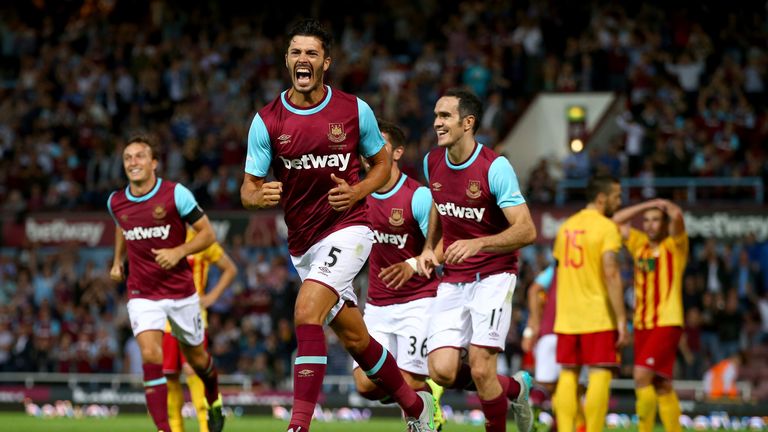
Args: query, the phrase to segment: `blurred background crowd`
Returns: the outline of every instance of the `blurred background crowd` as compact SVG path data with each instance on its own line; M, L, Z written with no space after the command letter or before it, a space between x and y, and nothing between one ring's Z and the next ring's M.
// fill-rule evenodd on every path
M621 177L761 177L768 183L767 147L768 16L765 4L749 1L736 10L725 5L672 6L654 1L622 6L608 2L383 0L374 4L351 2L298 1L291 9L322 17L337 37L328 82L369 102L376 114L404 127L409 145L402 166L405 172L420 179L421 157L434 143L432 106L444 89L465 84L486 102L478 141L497 146L539 92L613 91L627 96L626 112L617 121L623 131L606 149L593 149L558 160L543 159L531 172L518 172L532 205L552 203L556 182L604 171ZM108 193L125 185L120 150L128 135L148 130L163 144L161 176L187 184L205 210L238 209L248 127L255 112L290 84L284 65L286 25L295 17L278 3L241 4L207 1L34 0L0 7L0 213L9 218L40 211L103 211ZM127 324L124 288L108 281L109 251L89 261L77 260L79 250L30 247L2 250L0 257L0 371L129 372L140 367L138 351ZM741 349L764 359L768 337L768 289L760 262L768 247L749 235L729 243L707 241L692 248L684 295L687 323L679 363L679 378L700 379L705 368ZM241 244L224 244L241 270L234 287L213 308L209 326L213 351L224 373L245 375L264 387L274 387L288 377L295 343L291 318L298 282L281 250L256 252ZM537 245L526 251L508 355L511 363L520 362L519 332L525 324L524 290L549 259L549 248ZM329 374L349 374L345 355L330 355ZM626 301L631 305L631 261L625 260ZM657 195L651 187L642 197Z

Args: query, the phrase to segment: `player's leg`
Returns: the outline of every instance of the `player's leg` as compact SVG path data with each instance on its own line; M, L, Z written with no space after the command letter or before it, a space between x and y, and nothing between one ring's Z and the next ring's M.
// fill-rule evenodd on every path
M174 301L168 311L168 315L173 333L179 341L179 345L186 361L203 383L205 390L205 397L208 409L207 421L209 429L213 432L218 432L223 429L224 421L222 399L218 387L218 374L214 362L213 356L207 351L205 343L205 334L198 294L186 298Z
M368 304L364 318L371 337L380 342L385 349L391 352L396 351L396 336L390 332L381 332L379 327L383 326L389 322L384 315L388 315L386 310L381 314L374 312L377 309ZM358 393L363 397L369 400L376 401L380 401L384 403L394 403L385 390L371 381L360 366L355 362L353 370L353 376Z
M634 342L635 358L633 370L633 374L636 396L636 413L638 417L638 428L639 432L651 432L654 427L656 419L657 401L657 394L653 384L653 380L655 373L651 367L656 362L652 355L648 352L650 331L637 329L634 335Z
M532 428L533 415L528 399L533 380L527 372L521 371L511 377L497 374L497 361L498 353L504 350L512 318L512 305L511 301L516 285L516 276L507 272L487 277L466 287L471 319L472 333L469 357L472 377L476 384L486 417L488 430L504 430L506 423L507 400L512 401L512 410L519 432L527 432Z
M548 334L539 338L534 348L535 362L535 379L538 389L531 391L531 399L534 405L541 409L547 410L551 409L551 399L556 387L561 368L556 359L557 336L554 334Z
M163 373L163 354L162 349L163 329L165 328L166 314L158 301L143 299L130 299L127 306L133 332L139 346L142 358L144 388L148 410L158 430L165 432L169 432L167 396L167 381Z
M180 348L177 339L168 331L163 334L163 372L167 380L169 424L172 432L184 432L182 412L182 408L184 404L184 397L182 387L180 380L181 364L182 364Z
M198 419L199 432L209 432L207 420L207 410L208 406L205 394L205 385L190 366L186 363L184 363L182 369L186 379L189 390L192 403L195 409L196 415Z
M428 411L429 422L434 423L431 397L421 397L405 382L394 358L382 345L370 336L358 308L347 306L342 309L331 323L331 327L335 331L343 345L359 365L366 376L378 386L386 391L401 407L408 417L418 419L423 416L425 411ZM430 429L434 429L434 424Z
M658 396L658 405L659 415L666 432L681 432L681 427L679 419L681 414L681 410L679 400L670 379L659 376L654 380L654 386Z
M615 348L617 336L617 331L604 331L582 335L581 354L584 364L589 366L589 375L584 407L588 432L600 432L604 429L605 417L607 413L610 395L610 383L612 379L613 371L618 365L618 355Z
M672 377L677 349L683 330L679 327L659 327L653 330L649 345L653 350L655 376L653 380L653 386L656 390L659 416L666 432L680 432L681 428L679 421L681 413L680 404L672 384Z
M557 334L556 360L562 367L558 380L553 400L553 407L559 432L574 432L579 403L578 392L578 382L582 361L579 348L580 340L580 335Z

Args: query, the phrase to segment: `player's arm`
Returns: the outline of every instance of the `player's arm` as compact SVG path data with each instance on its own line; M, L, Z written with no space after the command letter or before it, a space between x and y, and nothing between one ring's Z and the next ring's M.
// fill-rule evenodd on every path
M110 272L110 278L115 281L120 282L124 281L124 269L123 264L126 252L126 242L121 228L116 225L115 230L115 242L113 263Z
M541 293L544 288L539 283L535 282L529 287L528 296L528 302L529 314L527 323L523 332L522 349L526 352L530 352L539 336L542 310L544 305L541 297Z
M206 308L214 304L223 293L230 285L236 276L238 271L233 261L226 252L223 252L219 259L214 262L221 272L219 279L215 286L201 298L201 307Z
M190 240L172 248L154 249L151 250L155 257L155 262L159 264L163 269L169 269L175 267L181 259L201 251L207 248L216 241L215 233L208 218L198 204L191 191L181 184L176 184L174 191L174 201L178 214L184 222L190 225L196 231L196 235Z
M277 181L265 182L263 177L257 177L246 172L240 190L241 202L245 209L249 209L268 208L276 206L279 202L282 191L282 183Z
M656 208L663 209L663 200L659 199L654 199L621 209L616 212L612 218L612 219L618 226L623 239L626 241L629 237L631 229L630 222L634 217L649 209Z
M277 181L265 182L264 180L268 173L272 159L272 149L268 130L260 115L256 114L249 129L244 179L240 189L241 203L246 209L267 208L276 206L279 202L282 191L282 183Z
M661 204L660 208L669 216L669 235L673 237L685 232L685 225L683 211L679 206L668 200L660 200Z
M345 179L338 177L332 173L331 178L337 185L329 191L328 196L329 203L332 208L337 211L344 211L350 208L357 202L363 199L368 195L384 186L389 179L391 171L391 154L382 147L377 153L370 157L365 157L371 167L370 171L366 175L364 179L357 183L350 185Z
M438 245L442 251L442 227L436 205L432 205L430 209L428 227L424 245L422 252L417 259L417 266L420 273L428 277L430 276L433 269L439 266L441 261L438 258L437 253Z
M471 239L460 240L453 243L445 250L445 263L450 264L458 264L480 252L510 252L521 248L533 242L536 237L536 230L526 203L520 190L518 180L512 166L506 157L499 156L492 163L488 172L488 183L490 192L496 199L496 204L502 211L509 225L505 230L494 235Z
M626 310L623 297L623 289L617 255L616 251L611 250L603 253L602 258L603 275L611 307L615 316L618 334L617 347L623 347L628 341Z

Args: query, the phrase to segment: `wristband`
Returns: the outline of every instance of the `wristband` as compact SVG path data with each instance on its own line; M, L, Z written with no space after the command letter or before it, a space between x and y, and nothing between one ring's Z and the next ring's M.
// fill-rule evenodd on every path
M522 335L524 338L528 338L533 337L533 329L529 327L525 327L522 333Z
M411 257L404 261L413 269L414 272L420 274L419 270L418 269L417 261L415 257Z

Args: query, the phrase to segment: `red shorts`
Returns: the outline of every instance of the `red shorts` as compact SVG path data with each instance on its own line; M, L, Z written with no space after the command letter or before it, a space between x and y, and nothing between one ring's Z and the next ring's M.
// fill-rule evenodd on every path
M180 348L178 340L169 332L164 332L162 345L163 353L163 374L179 374L182 370L182 366L186 361ZM204 333L203 345L207 350L207 333Z
M641 367L653 370L656 374L665 378L672 378L678 345L683 331L681 327L665 326L667 327L658 327L651 329L639 329L635 330L635 358L634 363L635 367Z
M581 334L558 334L556 356L558 363L565 367L574 366L598 366L611 367L618 366L619 360L615 345L618 337L617 331L613 330Z

